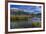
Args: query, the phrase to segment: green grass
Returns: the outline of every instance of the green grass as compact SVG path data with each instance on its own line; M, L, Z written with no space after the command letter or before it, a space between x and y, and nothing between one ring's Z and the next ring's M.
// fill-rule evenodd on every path
M23 17L15 16L13 17L14 16L10 17L11 21L15 21L22 20L28 20L28 17Z
M41 23L37 22L33 22L32 25L32 27L40 27L41 25Z

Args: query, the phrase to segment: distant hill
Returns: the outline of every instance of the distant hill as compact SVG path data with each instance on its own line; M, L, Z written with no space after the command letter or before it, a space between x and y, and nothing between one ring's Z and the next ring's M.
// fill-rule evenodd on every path
M28 15L33 14L35 16L40 16L42 14L40 13L36 13L38 14L26 12L22 9L15 8L11 8L10 10L10 14L13 15Z
M28 12L24 12L24 10L18 9L14 9L16 8L10 10L10 12L11 15L19 15L23 14L26 15L24 14L28 15L29 13Z

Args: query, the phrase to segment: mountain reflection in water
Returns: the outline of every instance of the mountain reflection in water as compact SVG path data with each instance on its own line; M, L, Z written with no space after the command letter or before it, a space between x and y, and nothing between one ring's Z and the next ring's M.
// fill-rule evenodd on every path
M11 29L18 28L32 28L32 22L35 22L33 23L38 22L40 23L41 22L41 18L31 18L33 19L29 18L28 21L23 20L25 21L19 21L11 22L10 25Z

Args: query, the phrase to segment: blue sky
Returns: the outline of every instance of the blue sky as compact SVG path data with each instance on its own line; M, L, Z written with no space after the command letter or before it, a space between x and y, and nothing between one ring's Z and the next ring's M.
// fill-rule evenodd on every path
M40 13L41 11L41 6L35 6L23 5L10 5L10 8L17 8L22 9L27 11L24 12L27 12L32 13L32 12L36 13Z

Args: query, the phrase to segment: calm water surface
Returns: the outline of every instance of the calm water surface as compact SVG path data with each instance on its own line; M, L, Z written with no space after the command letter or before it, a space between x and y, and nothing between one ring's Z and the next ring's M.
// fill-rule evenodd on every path
M32 22L40 22L41 21L40 18L31 18L33 19L29 18L28 17L28 21L19 21L11 22L10 25L11 29L18 28L31 28L32 26Z

